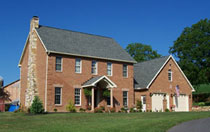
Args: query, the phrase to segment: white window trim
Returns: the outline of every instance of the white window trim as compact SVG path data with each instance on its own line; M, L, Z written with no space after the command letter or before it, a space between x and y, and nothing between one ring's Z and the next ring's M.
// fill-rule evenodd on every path
M91 74L93 75L97 75L98 73L98 62L96 60L92 60L91 63ZM96 73L92 73L92 62L95 61L96 63Z
M63 57L61 56L56 56L55 61L55 68L56 72L62 72L63 70ZM59 57L61 58L61 70L56 70L56 58Z
M55 104L55 103L54 101L55 106L62 106L62 91L62 87L57 87L58 86L54 87L55 90L56 87L59 88L61 89L61 92L60 95L61 93L60 98L60 104ZM55 97L54 96L54 98L55 98Z
M73 104L76 106L81 106L81 100L82 102L81 98L82 100L81 95L81 88L75 88L74 91L74 100L75 98L75 89L79 89L80 91L80 104Z
M123 74L123 78L129 78L128 77L128 65L126 64L123 64L123 66L124 67L124 65L126 65L127 69L127 76L125 77ZM123 69L124 70L124 68L121 68ZM124 71L122 72L124 73Z
M128 91L124 91L122 92L127 92L127 108L129 106L128 101ZM125 108L124 104L123 105ZM123 98L124 100L124 97Z
M107 62L107 76L112 76L113 74L113 64L111 62ZM108 63L112 64L111 65L111 75L108 75Z
M78 58L76 58L75 61L75 73L77 73L81 74L82 72L82 59ZM76 72L76 61L77 59L80 60L80 72Z

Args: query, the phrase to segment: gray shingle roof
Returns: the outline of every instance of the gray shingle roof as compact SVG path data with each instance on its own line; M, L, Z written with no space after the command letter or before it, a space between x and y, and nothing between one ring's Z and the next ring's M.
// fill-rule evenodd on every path
M40 26L40 27L36 29L44 44L47 50L47 51L63 53L67 54L76 55L86 56L111 60L118 60L122 61L135 63L135 60L117 43L116 43L114 39L107 37L100 36L94 35L78 32L67 30L60 29L44 26Z
M93 77L88 80L84 83L83 82L83 86L90 85L102 77L103 76L95 76L97 77Z
M146 88L148 85L152 80L157 73L169 57L170 56L163 56L165 57L158 58L151 60L142 62L135 64L134 65L134 88Z

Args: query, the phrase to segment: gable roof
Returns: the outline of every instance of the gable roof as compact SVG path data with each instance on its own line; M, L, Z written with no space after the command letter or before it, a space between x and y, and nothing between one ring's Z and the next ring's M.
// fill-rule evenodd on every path
M135 64L134 65L134 88L137 89L148 89L152 83L169 60L171 57L172 59L184 77L192 89L192 91L195 91L191 84L179 66L174 58L170 55L171 56L166 56L162 57L147 61L142 62Z
M154 59L147 61L142 62L135 64L134 65L134 80L135 78L134 84L135 88L147 88L147 87L150 82L160 69L169 57L170 56L165 56L163 57L162 57Z
M136 61L113 39L112 38L95 35L78 32L49 27L45 26L39 26L39 28L35 28L46 50L46 52L50 53L54 53L79 56L95 58L101 59L105 59L119 61L132 63L136 63Z
M83 83L82 87L90 87L90 86L94 87L99 81L104 80L109 84L111 88L117 87L118 86L107 77L105 75L103 76L99 76L93 77L88 80L84 83Z

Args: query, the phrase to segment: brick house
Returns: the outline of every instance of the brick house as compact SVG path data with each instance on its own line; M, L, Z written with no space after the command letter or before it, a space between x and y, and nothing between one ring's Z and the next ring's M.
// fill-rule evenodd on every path
M9 96L10 100L4 102L7 104L8 103L15 102L13 101L18 102L19 100L19 98L20 94L19 96L20 92L20 79L19 79L15 81L8 84L9 85L4 86L4 91L8 92L10 96L10 98Z
M35 95L38 95L43 102L45 110L51 112L56 108L60 112L66 112L66 106L70 100L74 103L77 109L90 107L92 111L97 107L102 106L106 109L113 108L117 111L124 107L133 108L137 100L143 98L145 104L147 104L144 109L151 110L152 96L158 93L165 95L164 96L161 103L166 104L165 93L171 97L174 95L174 91L166 90L163 89L169 89L168 85L174 88L174 85L180 86L180 93L189 96L188 104L189 106L189 111L192 103L191 97L192 88L190 83L174 60L172 56L167 57L167 65L169 60L173 74L173 81L167 83L169 85L161 84L161 80L168 81L167 78L168 73L164 73L166 66L164 61L163 68L154 72L151 76L156 72L157 76L152 79L152 83L147 87L142 87L140 80L142 76L139 72L134 73L136 71L142 70L134 67L142 64L136 64L135 60L118 44L112 38L73 31L43 26L39 25L39 17L33 17L31 21L30 31L23 50L19 64L20 70L20 85L21 89L20 96L20 101L23 106L28 107L30 106ZM85 91L89 91L91 93L91 97L85 96ZM175 81L177 77L182 82ZM172 105L173 101L169 100ZM181 89L182 84L184 87ZM165 109L167 107L163 105Z

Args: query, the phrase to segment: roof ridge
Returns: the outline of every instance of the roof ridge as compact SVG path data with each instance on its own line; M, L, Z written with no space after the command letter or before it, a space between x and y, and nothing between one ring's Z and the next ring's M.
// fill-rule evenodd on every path
M89 35L100 37L112 39L114 38L110 37L99 35L88 33L78 31L68 30L70 29L65 29L54 27L49 26L39 25L39 27L44 27L56 29L61 30L72 32L84 34Z
M152 60L147 60L140 62L139 62L133 65L137 65L143 63L148 62L159 59L166 57L168 58L170 55L166 56L162 56L158 58L150 59Z

